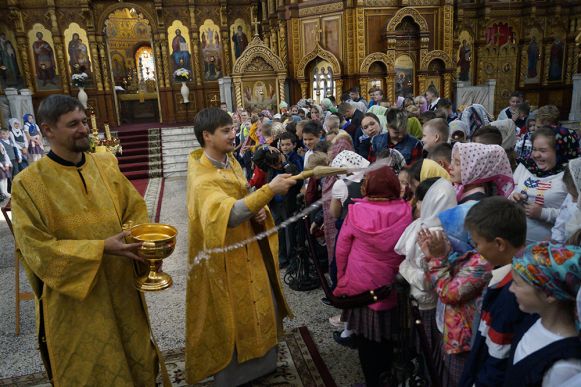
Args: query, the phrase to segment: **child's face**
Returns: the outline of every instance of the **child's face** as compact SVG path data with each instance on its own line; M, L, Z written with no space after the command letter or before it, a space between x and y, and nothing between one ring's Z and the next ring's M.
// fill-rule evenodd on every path
M295 143L294 145L291 140L292 139L284 139L279 142L280 149L284 154L288 154L294 150Z
M542 291L529 284L521 277L519 273L513 270L513 280L508 290L513 293L515 296L519 305L520 310L526 313L538 313L546 303L546 297Z
M303 133L302 138L303 136L303 142L306 147L311 150L313 150L316 145L319 141L320 139L316 136L310 133Z
M401 171L398 176L398 179L400 183L400 197L402 198L405 196L406 190L409 186L409 175L406 171Z
M362 129L365 134L369 137L373 137L377 135L381 132L381 129L379 124L374 118L370 117L364 117L361 123Z
M471 230L470 234L475 248L481 256L489 262L493 267L502 266L512 262L512 252L506 250L506 244L507 242L499 238L495 238L491 242L477 232L473 230Z
M431 152L440 141L439 140L439 136L437 135L437 131L432 128L431 126L427 125L425 126L424 126L422 131L423 135L422 137L423 149L427 151L427 152Z
M0 131L0 139L2 139L7 140L9 137L9 132L7 131Z
M456 154L453 154L449 172L451 179L452 183L460 184L462 183L461 172L461 162L460 158L459 153L454 153Z
M533 132L536 130L536 120L532 120L532 119L527 122L527 127L528 131Z
M509 101L510 109L514 111L516 110L518 105L522 103L522 100L518 97L511 97Z

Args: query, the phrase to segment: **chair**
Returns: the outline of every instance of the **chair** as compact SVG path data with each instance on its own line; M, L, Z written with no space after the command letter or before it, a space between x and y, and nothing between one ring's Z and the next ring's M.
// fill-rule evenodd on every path
M15 303L16 301L15 310L15 325L16 323L15 332L16 336L19 336L20 332L20 303L27 300L31 300L35 297L32 292L21 292L20 287L20 262L17 256L15 254ZM11 201L9 200L7 204L3 207L1 209L3 215L13 236L14 234L11 219Z

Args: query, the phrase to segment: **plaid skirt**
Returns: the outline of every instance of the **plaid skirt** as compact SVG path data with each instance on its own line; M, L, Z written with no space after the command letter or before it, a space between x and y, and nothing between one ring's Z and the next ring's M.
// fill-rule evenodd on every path
M438 331L436 321L436 309L423 310L419 310L421 321L421 327L424 332L427 339L428 349L432 354L436 348L440 348L441 352L441 333Z
M468 351L463 353L455 354L443 354L444 358L444 372L442 376L442 386L458 386L460 380L462 375L465 363L467 360L469 355Z
M392 330L397 329L397 308L384 311L375 311L366 306L358 308L343 310L340 320L347 323L347 329L354 331L355 334L363 337L368 340L378 342L392 339Z
M28 150L29 154L38 154L42 155L44 154L44 150L42 149L40 145L36 144L33 145L31 141L29 144Z
M0 170L0 180L7 179L11 179L12 177L12 169L10 168L9 167L7 171L4 171L1 167Z

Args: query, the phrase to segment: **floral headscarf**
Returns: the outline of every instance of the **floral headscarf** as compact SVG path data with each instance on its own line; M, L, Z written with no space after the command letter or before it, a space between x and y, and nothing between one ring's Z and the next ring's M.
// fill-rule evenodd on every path
M581 246L553 244L549 242L541 242L527 247L522 257L517 257L513 258L512 265L513 270L519 274L523 280L532 286L561 301L575 301L578 292L581 286Z
M329 160L333 161L340 153L346 150L353 151L353 146L351 140L346 138L340 137L336 137L335 141L329 150ZM324 178L323 185L323 193L331 189L337 179L337 176L329 176Z
M459 154L461 165L461 185L458 191L458 200L461 199L465 186L469 184L479 184L489 182L494 182L498 195L507 197L514 190L514 184L512 172L508 158L503 148L498 145L488 145L476 143L458 143L454 145L452 152L452 158Z
M555 148L557 159L555 167L548 171L543 171L539 169L536 163L532 158L532 152L527 160L523 163L528 170L537 177L544 177L558 174L564 170L564 165L570 160L581 156L581 153L578 135L577 135L576 131L560 126L552 127L555 138Z
M358 154L352 151L348 150L344 150L335 157L332 161L330 166L336 168L361 169L369 167L370 162ZM347 176L341 175L338 177L345 178L355 181L361 181L365 171L357 171Z
M377 159L377 164L383 164L391 167L393 171L397 174L403 169L406 165L405 157L397 150L392 148L386 148L389 152L389 156L382 159Z

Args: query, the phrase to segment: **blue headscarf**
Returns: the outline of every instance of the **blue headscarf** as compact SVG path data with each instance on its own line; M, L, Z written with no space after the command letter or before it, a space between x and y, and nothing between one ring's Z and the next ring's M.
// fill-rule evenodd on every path
M27 128L30 136L35 136L39 134L39 128L37 124L29 122L28 120L30 117L34 117L32 114L28 113L23 116L24 127Z
M459 254L460 256L474 249L469 232L465 229L464 224L465 219L468 212L478 201L468 201L468 202L451 208L440 213L439 218L443 229L451 245L453 251Z

